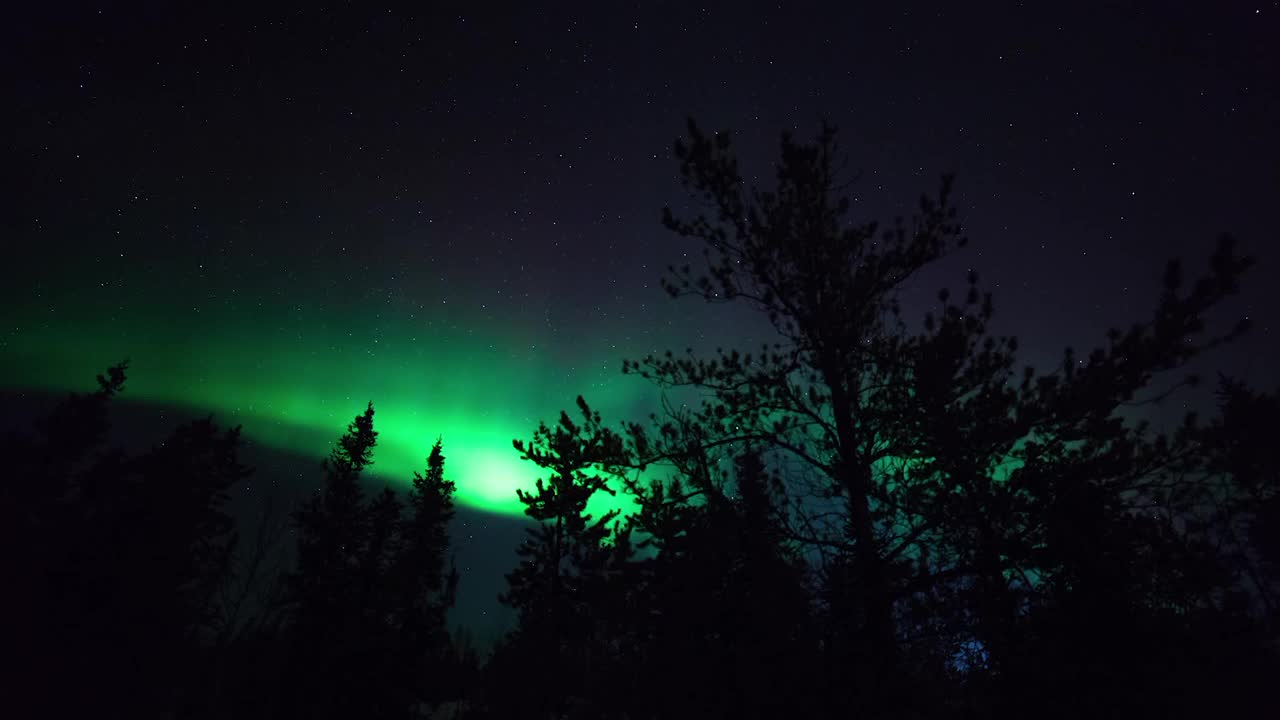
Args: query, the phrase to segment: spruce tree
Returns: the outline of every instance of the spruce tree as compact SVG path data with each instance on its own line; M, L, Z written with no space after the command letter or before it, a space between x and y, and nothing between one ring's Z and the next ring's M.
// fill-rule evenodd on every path
M289 633L292 649L286 680L287 692L283 700L290 712L304 712L323 718L367 706L370 690L364 651L372 640L367 631L365 601L373 585L368 576L368 544L371 537L370 514L362 499L361 472L370 464L378 433L373 429L374 409L371 402L363 413L355 418L323 463L323 485L293 516L296 539L296 569L287 576L288 596L292 609Z
M445 478L445 459L442 442L438 439L429 453L425 474L415 472L407 503L408 514L400 523L402 550L397 560L393 580L399 594L400 631L406 653L401 662L416 673L420 682L425 681L428 700L435 701L448 698L451 688L439 687L451 668L446 667L450 640L446 624L447 614L454 602L459 575L452 562L446 567L450 544L448 530L455 513L453 496L455 483Z
M334 619L333 614L358 604L358 573L362 563L361 552L368 537L368 517L363 502L361 472L371 462L377 434L373 427L374 410L371 402L363 413L355 418L323 464L324 476L322 487L293 515L297 539L296 572L290 576L291 593L298 606L296 613L297 621L301 626L322 626Z

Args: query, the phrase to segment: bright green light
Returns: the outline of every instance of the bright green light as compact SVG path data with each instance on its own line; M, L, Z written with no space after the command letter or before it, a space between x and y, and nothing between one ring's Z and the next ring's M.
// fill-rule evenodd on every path
M513 438L529 439L539 420L555 421L561 408L571 408L579 392L609 417L622 419L642 403L648 388L640 381L619 376L617 357L595 359L589 372L567 373L557 358L533 344L471 335L427 338L383 331L374 343L366 336L358 341L320 326L291 334L280 331L279 321L238 319L205 324L201 333L159 321L105 332L93 325L25 329L3 356L2 377L9 386L63 391L92 389L93 375L119 359L130 358L127 398L190 407L194 413L213 411L224 424L243 423L246 435L269 447L321 458L367 401L374 401L379 442L371 473L402 488L421 469L436 437L443 437L449 477L457 483L457 498L461 505L498 513L522 515L515 488L531 488L540 471L512 449ZM630 506L627 499L603 496L592 502L594 512Z

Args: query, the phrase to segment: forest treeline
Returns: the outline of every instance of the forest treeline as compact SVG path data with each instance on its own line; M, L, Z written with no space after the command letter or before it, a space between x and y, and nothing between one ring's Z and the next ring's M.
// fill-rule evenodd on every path
M1017 339L988 332L994 301L971 271L960 293L941 292L924 318L907 318L897 294L919 271L966 245L947 181L909 217L883 227L852 222L840 188L837 132L826 126L811 143L784 135L773 188L747 187L727 133L705 134L693 122L675 150L686 186L705 215L663 214L664 226L706 251L699 266L670 267L664 286L672 296L748 304L771 322L777 339L753 351L671 352L625 361L623 369L660 389L661 411L641 422L604 419L584 401L513 445L541 474L535 487L517 493L532 524L500 600L516 613L513 629L482 657L447 620L461 576L451 559L448 529L455 507L440 440L405 494L374 488L366 475L377 445L373 404L353 420L318 470L319 491L291 511L286 525L237 526L226 510L232 489L251 472L240 462L240 433L204 419L183 425L149 451L133 454L105 446L111 400L124 388L125 366L110 368L93 393L72 395L24 432L2 438L8 469L0 512L9 589L4 593L9 704L41 717L572 718L718 718L1251 717L1271 706L1280 637L1280 459L1272 431L1280 415L1277 395L1219 376L1216 412L1155 427L1126 413L1199 381L1185 368L1247 328L1214 328L1207 320L1253 264L1224 237L1194 279L1170 261L1152 315L1045 370L1019 364ZM587 504L601 492L627 495L636 512L591 515Z

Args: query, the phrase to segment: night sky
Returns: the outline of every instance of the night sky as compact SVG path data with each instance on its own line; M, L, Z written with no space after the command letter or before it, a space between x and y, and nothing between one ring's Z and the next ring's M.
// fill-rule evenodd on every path
M511 4L425 3L412 10L368 6L237 12L167 3L27 4L7 11L1 38L6 88L5 171L10 177L0 276L0 377L10 396L90 387L94 373L127 356L132 361L128 397L148 403L216 413L265 447L318 457L369 399L378 408L379 473L404 483L441 434L467 525L460 537L475 542L483 511L520 513L512 488L534 476L509 446L582 394L612 420L643 418L657 399L651 386L620 374L621 359L664 349L759 343L762 326L734 310L669 300L657 284L664 266L701 253L660 227L661 207L686 208L671 147L690 114L709 129L731 129L748 172L766 182L781 129L809 137L825 117L841 128L856 219L892 219L952 171L971 246L907 289L906 311L921 314L941 284L960 285L971 267L995 293L999 330L1021 336L1028 362L1053 363L1064 345L1092 347L1108 326L1138 320L1153 308L1164 259L1180 255L1198 269L1219 232L1230 231L1261 261L1222 318L1250 317L1255 329L1212 364L1265 388L1277 383L1274 210L1280 197L1280 3L981 3L981 10L951 3L592 3ZM494 567L508 568L511 548L503 546Z

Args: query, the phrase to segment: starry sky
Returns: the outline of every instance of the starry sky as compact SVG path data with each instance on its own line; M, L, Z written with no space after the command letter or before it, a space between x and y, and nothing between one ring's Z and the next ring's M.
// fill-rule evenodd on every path
M971 245L905 290L906 310L922 312L941 284L959 285L971 267L996 294L997 330L1020 335L1028 362L1053 363L1064 346L1092 347L1107 327L1140 319L1153 307L1163 260L1180 255L1196 268L1220 232L1232 231L1261 262L1222 319L1251 318L1253 333L1212 360L1213 366L1269 388L1277 382L1276 316L1268 297L1279 257L1273 211L1280 196L1280 2L1224 3L752 3L634 2L272 6L251 12L159 2L28 4L7 11L0 45L7 103L3 171L10 179L0 275L0 379L9 397L84 388L103 367L128 356L134 401L219 414L264 447L318 456L369 399L379 408L379 473L404 483L441 434L464 513L463 542L492 517L519 515L513 489L533 476L509 445L582 394L610 418L641 418L657 399L652 387L620 374L621 359L668 348L756 345L765 333L758 320L729 308L668 300L657 284L664 266L700 252L667 233L658 222L661 207L686 208L670 147L691 114L709 129L732 129L748 176L767 182L780 130L810 136L825 118L839 126L856 218L889 220L952 171Z

